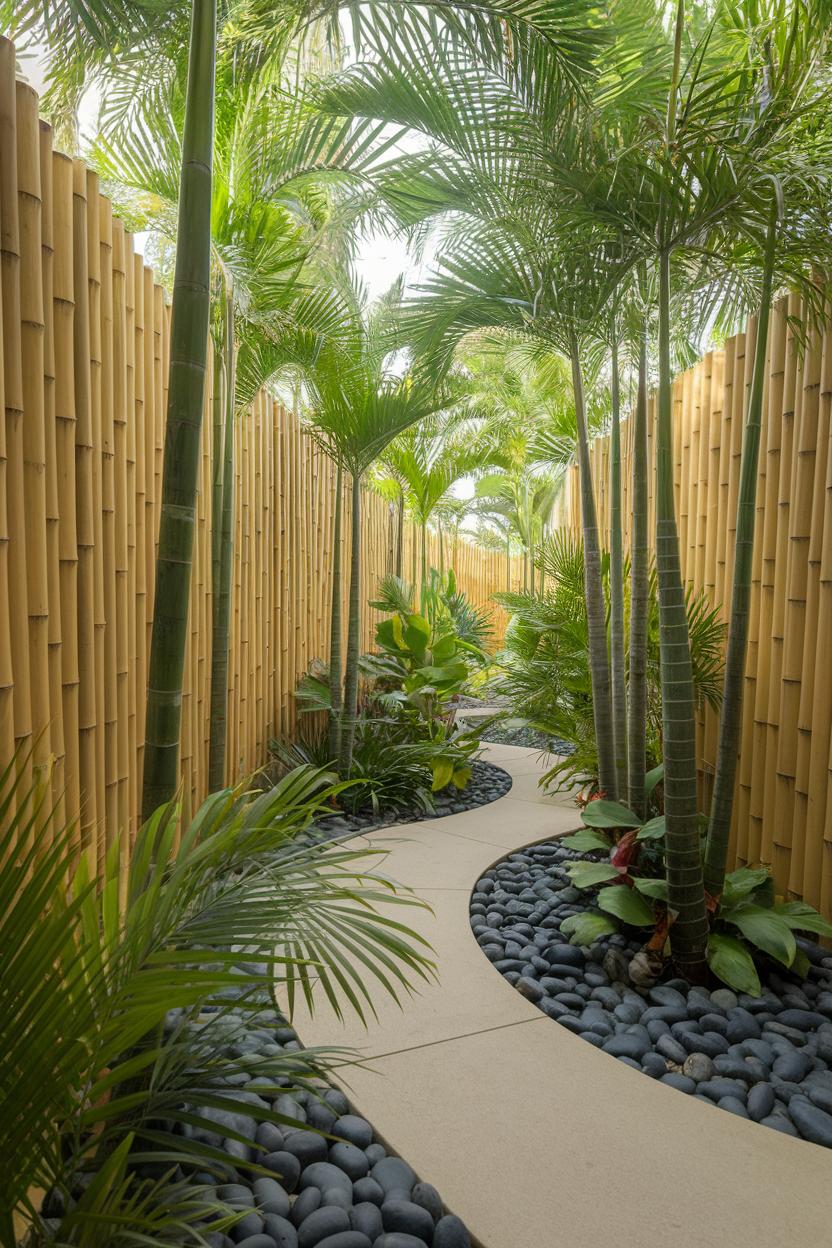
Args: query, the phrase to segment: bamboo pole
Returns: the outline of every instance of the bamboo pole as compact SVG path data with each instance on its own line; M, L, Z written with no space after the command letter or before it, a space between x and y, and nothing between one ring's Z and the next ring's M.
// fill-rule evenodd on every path
M95 451L92 426L90 349L90 301L89 297L86 168L76 160L73 172L73 236L75 311L74 323L75 445L79 699L79 739L81 807L81 844L95 860L97 822L99 817L98 787L95 643L94 531L93 462Z
M17 132L14 46L3 38L0 42L0 264L2 270L4 386L4 407L3 450L6 468L5 492L8 533L7 551L8 587L24 587L27 583L22 421L24 413L23 370L21 323L21 269L19 211L17 185ZM13 696L14 738L24 769L23 786L31 782L32 706L30 679L28 608L26 594L19 589L8 596L11 670L13 674Z
M76 820L81 812L79 718L78 616L78 554L76 520L76 445L74 330L73 231L73 167L70 158L53 152L52 163L53 210L52 217L54 257L53 274L54 397L55 401L55 483L58 513L59 605L61 625L61 694L65 747L65 812L69 819Z
M41 276L44 329L44 467L46 482L46 538L47 576L50 739L52 754L52 794L56 825L62 826L66 818L65 796L66 788L66 747L63 714L62 651L63 640L60 595L60 516L57 472L56 429L54 277L53 174L52 130L47 123L40 121L38 127L41 198ZM37 100L35 96L34 110L37 117Z

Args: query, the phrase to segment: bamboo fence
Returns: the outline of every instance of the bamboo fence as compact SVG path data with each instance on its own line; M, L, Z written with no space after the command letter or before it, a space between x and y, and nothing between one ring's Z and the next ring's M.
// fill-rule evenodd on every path
M794 298L780 301L771 318L758 481L750 631L744 693L741 753L731 853L735 864L771 864L780 892L807 901L832 918L832 689L829 664L832 651L832 441L829 434L832 399L832 331L794 334L802 310ZM742 432L752 369L756 322L752 317L746 328L676 379L674 389L675 483L683 576L697 589L703 589L728 621L730 603ZM706 707L698 721L699 785L703 810L711 797L719 715ZM600 437L592 445L592 466L601 526L609 532L609 437ZM631 514L632 423L622 422L622 464L627 541ZM580 531L578 469L573 467L564 497L561 524ZM650 531L654 533L655 400L649 407Z
M61 817L78 821L80 841L96 864L117 836L128 845L136 827L143 756L145 701L159 513L169 341L169 312L160 286L100 190L96 173L52 148L50 127L39 120L35 91L16 79L14 45L0 38L0 333L0 758L5 766L18 748L29 772L48 774ZM263 392L236 425L236 515L226 777L236 780L266 762L269 737L293 732L295 683L314 657L327 657L335 471L292 414ZM185 807L191 809L206 795L211 651L211 392L206 399L182 723L182 778ZM445 560L475 604L491 608L498 641L506 620L490 601L493 590L506 587L506 556L460 541L445 544ZM364 510L363 598L371 598L380 576L393 569L394 516L380 496L367 491ZM404 544L405 577L413 565L420 535L408 524ZM363 645L373 641L374 612L364 609ZM349 506L346 498L342 541L349 549ZM438 538L431 533L429 559L439 564ZM519 581L519 560L511 561L513 585Z

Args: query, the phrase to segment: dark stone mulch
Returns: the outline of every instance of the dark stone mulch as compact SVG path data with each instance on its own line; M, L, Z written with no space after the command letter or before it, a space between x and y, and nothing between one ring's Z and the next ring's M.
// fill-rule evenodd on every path
M464 812L490 803L504 796L510 790L512 783L510 775L502 768L481 760L475 760L472 765L472 777L465 789L460 791L452 786L432 795L434 810L429 812L416 808L409 811L382 812L377 814L371 810L354 814L343 812L318 820L307 833L317 842L339 839L375 828L435 819Z
M520 746L560 755L566 755L574 752L574 744L546 734L528 725L512 726L511 722L498 722L482 732L481 740L487 742Z
M579 855L554 841L533 845L502 860L476 883L471 902L471 928L484 953L511 984L553 1020L627 1065L684 1093L784 1133L832 1148L832 954L809 939L797 938L811 965L805 982L767 961L761 968L762 996L755 997L721 986L705 989L674 978L647 989L633 987L627 980L629 960L643 943L644 935L615 933L586 948L571 944L558 932L562 920L588 908L585 894L571 884L564 868Z

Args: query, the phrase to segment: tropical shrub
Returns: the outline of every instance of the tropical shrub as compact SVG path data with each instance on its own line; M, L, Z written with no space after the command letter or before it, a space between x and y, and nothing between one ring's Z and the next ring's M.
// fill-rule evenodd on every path
M96 882L73 829L54 826L43 790L23 791L15 760L0 777L0 961L4 1006L0 1022L3 1156L0 1184L0 1242L13 1245L18 1224L30 1245L202 1244L204 1233L236 1219L196 1175L228 1176L231 1168L250 1167L249 1139L224 1126L225 1147L211 1129L216 1113L234 1111L241 1074L262 1076L265 1088L301 1087L314 1095L336 1052L310 1049L255 1060L235 1043L267 1010L273 1019L277 986L288 1014L299 992L311 1004L314 988L324 993L338 1012L353 1008L363 1020L370 1004L369 975L395 997L432 973L424 941L377 908L380 903L421 904L358 865L361 854L336 849L322 857L298 835L335 792L329 774L301 767L264 793L241 786L212 794L180 831L176 806L163 806L139 832L128 862L122 842L112 844ZM276 1123L287 1121L264 1100L250 1099L245 1114ZM48 1193L42 1213L38 1192Z
M544 782L557 788L572 786L577 782L597 791L598 766L588 648L588 629L584 601L584 572L582 542L562 533L546 541L541 558L548 578L545 594L501 593L495 597L512 614L499 660L500 676L497 687L511 702L512 713L548 735L565 740L575 747L572 754L558 762L547 774ZM717 610L710 606L704 594L687 589L686 598L695 691L699 702L718 706L725 630ZM650 577L647 672L647 765L650 770L661 761L662 745L659 621L655 572ZM602 555L602 580L609 608L609 556Z
M383 578L370 608L390 614L376 626L376 651L361 656L355 741L348 783L339 790L338 805L351 812L432 812L431 795L451 785L464 790L472 775L471 762L478 748L481 725L460 729L454 718L455 703L475 672L480 675L490 661L484 648L492 637L489 614L475 607L458 587L452 570L443 575L431 568L421 594L421 612L415 609L415 589L396 575ZM329 734L322 729L322 718L330 714L332 682L326 664L316 659L298 683L296 698L301 717L297 741L272 741L272 751L282 769L307 764L323 767L331 763Z
M669 934L676 913L669 909L664 850L665 818L662 814L643 822L622 804L601 799L587 804L583 812L584 829L563 840L565 846L583 852L603 851L607 857L601 860L579 859L567 867L573 886L589 891L598 908L569 916L560 927L573 944L588 944L625 926L652 930L635 966L637 976L657 978L663 968ZM832 926L805 902L777 899L769 867L741 867L726 874L720 898L709 900L708 964L713 975L738 991L760 996L760 980L755 960L764 955L803 979L809 971L809 961L795 941L795 932L832 937ZM701 818L703 855L707 820Z

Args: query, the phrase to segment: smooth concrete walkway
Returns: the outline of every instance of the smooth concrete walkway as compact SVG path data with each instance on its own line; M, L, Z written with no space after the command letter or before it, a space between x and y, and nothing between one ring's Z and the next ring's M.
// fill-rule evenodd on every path
M578 822L572 802L541 797L536 783L543 765L535 751L497 744L485 756L513 774L513 789L504 799L465 814L380 831L354 841L387 850L383 863L369 866L410 887L433 908L431 912L395 908L395 916L420 930L435 948L439 979L399 1007L377 992L378 1019L365 1030L353 1021L341 1024L322 998L313 1017L296 1014L298 1031L307 1044L349 1045L359 1051L367 1064L343 1069L338 1076L356 1107L467 1224L483 1248L760 1248L813 1248L832 1243L832 1153L704 1105L623 1065L551 1021L516 992L483 956L469 928L469 899L473 884L489 866L514 849L573 829Z

